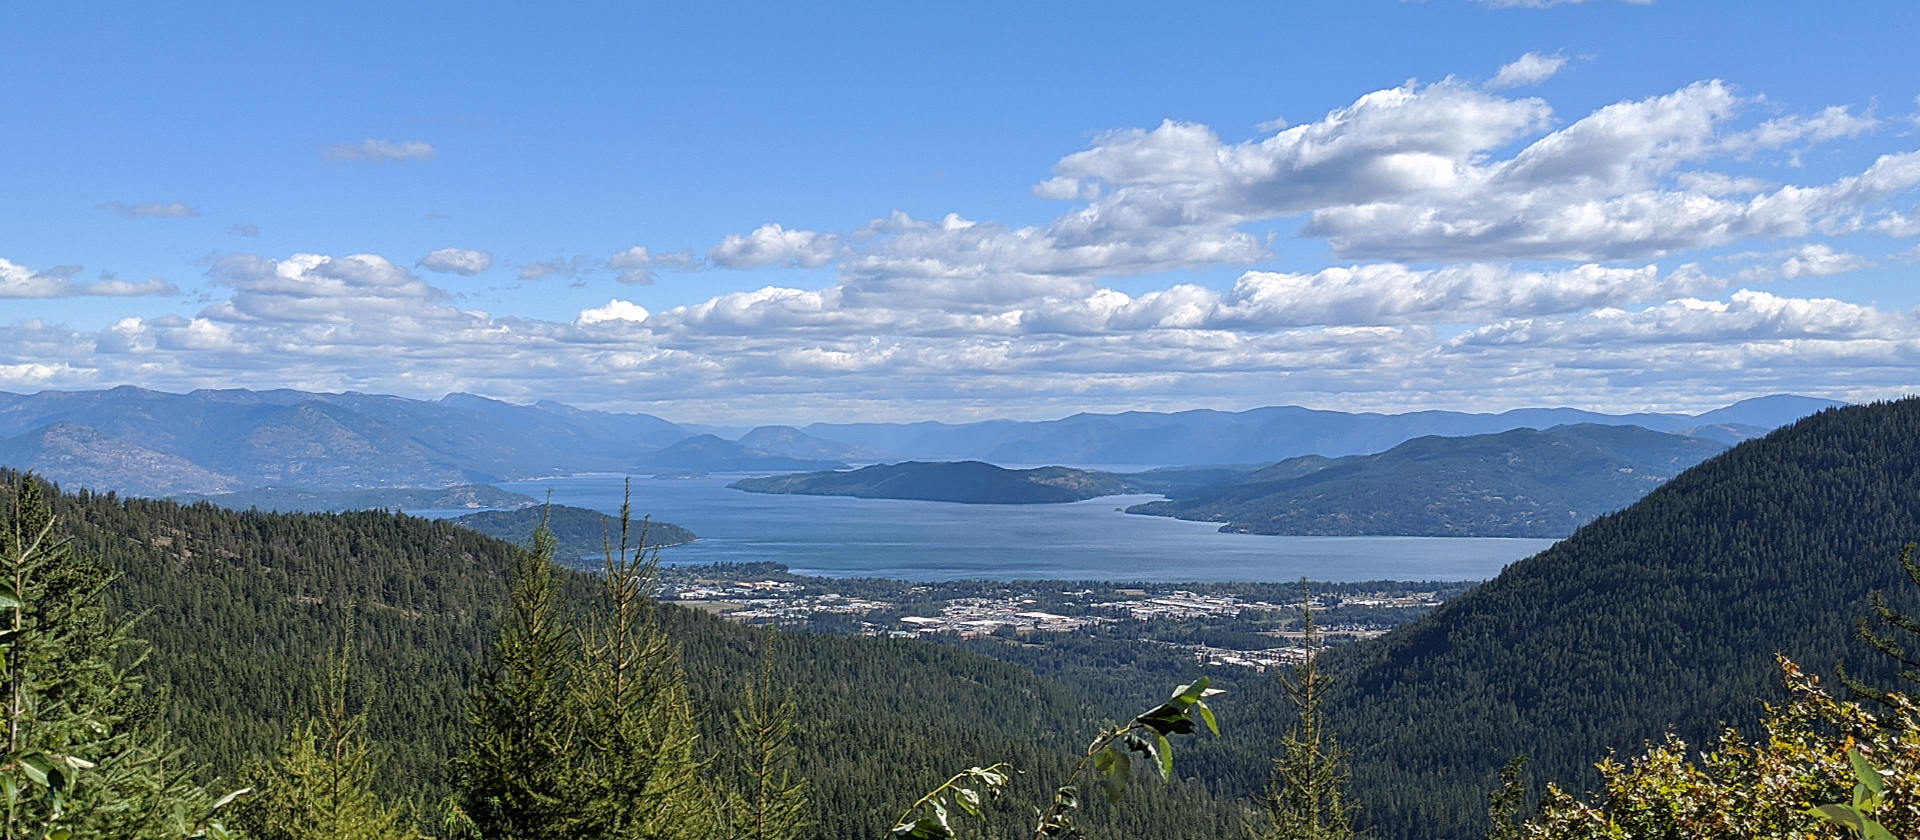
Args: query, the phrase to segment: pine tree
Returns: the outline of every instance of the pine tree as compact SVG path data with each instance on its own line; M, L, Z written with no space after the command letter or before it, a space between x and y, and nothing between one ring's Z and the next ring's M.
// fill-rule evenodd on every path
M1265 807L1269 823L1256 833L1260 840L1349 840L1354 837L1353 810L1345 798L1349 776L1344 753L1335 741L1323 731L1321 706L1325 690L1325 679L1318 673L1319 639L1312 615L1312 597L1303 579L1302 585L1305 656L1284 686L1298 713L1298 721L1281 742L1282 755L1275 759Z
M0 678L4 685L0 714L4 718L5 758L0 760L0 787L6 790L4 840L32 837L178 838L188 836L224 836L224 829L211 819L213 810L232 800L232 795L216 802L189 779L192 770L168 746L160 722L165 703L145 691L136 672L145 648L129 635L131 620L113 620L100 600L113 575L97 562L78 556L58 535L39 481L23 474L13 488L12 507L0 528Z
M417 840L421 835L405 826L401 809L384 805L371 789L375 778L382 770L387 756L365 736L366 715L349 713L352 621L348 619L338 650L329 657L326 685L319 699L320 713L297 726L274 761L249 773L256 793L242 805L234 821L250 840Z
M730 835L738 840L797 840L814 826L809 816L808 782L794 771L795 750L790 739L796 709L790 695L776 696L772 678L774 635L770 628L763 640L762 663L759 676L745 687L742 708L735 711L736 757L736 788L729 796Z
M488 840L558 840L580 836L573 828L580 801L574 750L575 726L567 689L578 655L578 639L559 613L551 532L543 525L535 532L532 548L518 553L513 567L508 611L487 663L469 699L467 744L464 754L455 759L456 791L447 807L448 834L484 837Z
M618 546L608 537L602 581L603 611L584 632L582 665L572 697L581 776L576 799L580 835L601 838L706 838L714 835L718 802L703 778L695 751L696 727L679 654L658 625L656 604L650 596L659 554L647 544L648 522L642 520L636 540L630 532L630 508L623 500Z

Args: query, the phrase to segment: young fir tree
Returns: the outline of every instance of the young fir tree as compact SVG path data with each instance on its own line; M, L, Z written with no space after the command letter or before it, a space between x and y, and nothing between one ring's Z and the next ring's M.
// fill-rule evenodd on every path
M1260 840L1349 840L1355 836L1352 807L1346 800L1345 790L1349 779L1344 752L1323 729L1321 707L1326 686L1317 668L1319 640L1312 613L1312 596L1302 580L1305 658L1284 685L1298 712L1298 720L1282 741L1282 754L1275 759L1265 807L1269 823L1255 833Z
M467 705L468 740L463 754L453 761L457 788L447 807L447 834L499 840L559 840L583 836L573 829L581 800L574 750L575 728L567 689L578 655L577 638L559 613L553 556L554 538L544 524L535 533L532 550L518 551L512 572L509 607L497 639Z
M808 782L794 771L795 751L790 739L796 710L790 695L776 696L772 678L774 635L770 629L764 637L760 674L745 689L743 707L735 712L736 751L735 790L728 795L730 835L738 840L798 840L814 826L808 815Z
M329 658L326 684L319 697L319 715L298 725L286 740L277 759L249 773L255 793L238 810L233 823L250 840L418 840L421 835L406 826L401 808L385 805L372 790L373 779L380 773L386 757L365 736L366 713L350 714L348 696L353 622L348 621L338 650Z
M99 598L113 575L99 563L76 555L56 531L40 482L24 474L12 489L10 504L0 511L0 686L6 755L0 759L0 788L6 792L0 836L6 839L51 837L174 838L226 835L211 813L234 797L215 802L188 778L192 768L177 760L160 727L163 703L145 692L135 673L145 649L129 635L130 621L112 620Z
M606 539L602 611L583 632L582 661L572 695L578 769L582 774L575 788L576 829L584 836L600 838L710 838L718 827L718 799L703 778L701 763L696 756L696 725L679 655L659 626L651 589L658 561L657 549L647 546L648 522L641 522L637 541L630 532L630 508L622 501L619 546Z

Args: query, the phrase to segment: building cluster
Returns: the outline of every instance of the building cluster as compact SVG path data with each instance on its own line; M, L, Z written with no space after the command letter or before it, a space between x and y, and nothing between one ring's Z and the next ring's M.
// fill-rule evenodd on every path
M1167 619L1183 620L1211 617L1237 617L1245 610L1278 610L1284 607L1264 602L1244 602L1232 595L1203 595L1179 589L1170 595L1099 603L1092 606L1099 609L1122 613L1136 620Z
M761 581L698 581L688 584L664 587L661 593L663 599L713 610L730 619L747 623L803 621L813 616L825 614L862 615L894 608L890 602L844 596L838 593L805 594L800 583L765 580Z
M964 637L986 636L1007 627L1014 631L1069 632L1113 619L1099 616L1066 616L1036 609L1038 600L1030 595L1016 595L999 598L966 597L948 601L938 616L905 616L900 619L905 635L927 635L939 633L954 633Z

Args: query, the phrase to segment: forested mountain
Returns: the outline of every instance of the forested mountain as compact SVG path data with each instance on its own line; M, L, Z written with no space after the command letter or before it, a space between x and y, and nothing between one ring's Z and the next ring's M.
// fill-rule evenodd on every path
M1481 435L1516 429L1585 423L1629 425L1678 434L1695 434L1726 442L1749 438L1838 402L1787 395L1755 398L1699 415L1641 413L1613 415L1570 409L1519 409L1492 415L1430 410L1399 414L1349 413L1280 405L1239 412L1216 411L1085 413L1046 422L989 421L969 424L926 422L906 424L810 424L802 429L815 437L865 446L893 459L944 460L978 459L1000 464L1151 465L1269 462L1305 455L1339 456L1380 452L1416 437Z
M1829 674L1843 656L1851 670L1886 676L1885 660L1852 638L1854 620L1867 612L1867 592L1886 589L1895 606L1913 612L1918 594L1897 565L1901 546L1920 535L1920 398L1823 412L1691 468L1624 511L1601 517L1541 554L1509 566L1498 578L1374 642L1338 649L1327 657L1338 697L1329 702L1330 726L1355 755L1354 793L1369 823L1385 838L1478 837L1484 832L1485 798L1495 770L1516 754L1532 756L1535 780L1562 780L1577 789L1592 780L1590 765L1614 746L1628 752L1671 727L1696 744L1719 722L1757 721L1761 702L1782 696L1774 652L1786 653L1813 673ZM1276 710L1279 696L1270 690L1254 709Z
M1133 506L1127 512L1223 523L1221 531L1259 534L1561 537L1598 515L1624 507L1683 470L1723 450L1723 445L1709 440L1653 432L1638 427L1582 424L1456 438L1421 437L1379 454L1330 459L1312 456L1286 460L1230 483L1171 493L1172 499Z
M844 496L864 498L922 500L982 504L1022 504L1070 502L1126 492L1132 488L1123 477L1108 473L1059 467L1012 470L977 461L929 463L917 462L875 465L844 472L818 472L745 479L731 483L728 487L759 493Z
M369 732L392 757L381 792L417 804L424 819L449 786L447 758L461 737L466 692L503 609L512 545L451 524L377 511L343 514L270 514L86 493L54 497L54 514L77 552L103 560L120 575L107 592L111 607L123 615L142 614L136 630L153 648L140 668L168 695L167 722L188 760L231 777L246 760L270 754L295 720L310 713L327 655L352 613L356 647L352 699L367 707ZM1002 662L921 641L795 635L779 637L774 683L792 691L798 710L794 735L822 838L877 836L917 797L965 767L1009 760L1021 769L1012 801L1043 802L1100 721L1137 713ZM686 610L662 607L661 617L682 654L709 755L726 753L732 713L760 660L760 633ZM1096 832L1203 838L1236 836L1239 803L1214 801L1193 784L1143 786L1117 807L1091 806ZM565 575L570 610L584 609L594 584L583 575ZM0 516L10 516L13 474L0 470ZM1000 831L1030 814L1003 807Z
M621 537L618 520L596 511L562 504L528 506L513 510L483 511L450 518L451 523L512 543L523 544L543 521L556 539L555 561L565 566L592 571L603 568L604 553L608 546L619 549ZM644 525L645 545L665 548L691 542L698 538L693 532L672 523L655 521L631 521L628 544L640 545Z
M538 504L535 498L486 485L463 484L438 488L384 488L330 491L289 488L266 488L214 495L172 494L167 497L186 503L203 501L234 510L256 509L283 512L338 512L373 509L432 510L501 508L510 509Z

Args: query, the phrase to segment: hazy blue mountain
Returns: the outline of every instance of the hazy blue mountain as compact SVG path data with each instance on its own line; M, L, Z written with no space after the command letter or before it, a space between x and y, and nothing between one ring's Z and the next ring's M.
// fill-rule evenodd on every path
M802 428L808 435L870 448L889 459L942 460L980 459L997 463L1055 463L1085 465L1113 465L1271 462L1304 455L1342 456L1380 452L1422 435L1465 436L1573 424L1634 425L1658 431L1685 434L1697 429L1701 436L1728 443L1753 437L1837 402L1781 394L1752 400L1699 415L1646 413L1614 415L1563 408L1521 409L1494 414L1435 411L1390 414L1325 411L1292 406L1274 406L1238 412L1216 411L1085 413L1045 422L990 421L970 424L919 423L899 424L812 424Z
M123 494L161 496L178 493L231 491L242 485L235 477L210 471L184 459L106 434L94 428L66 422L58 422L0 441L0 463L28 470L75 488L112 488Z
M325 490L446 486L556 473L630 469L641 455L686 437L676 426L650 415L591 412L553 404L518 406L457 393L437 402L357 393L319 394L288 390L205 390L176 395L123 386L103 391L0 394L0 440L52 433L59 441L57 458L22 441L1 452L8 464L32 468L68 485L156 494L215 493L270 486ZM91 429L88 435L75 435L68 426Z
M319 491L294 488L262 488L222 494L174 494L173 500L189 503L203 501L234 510L322 513L368 510L432 510L518 508L539 504L537 499L491 486L466 484L437 488L377 488L358 490Z
M1625 507L1687 468L1725 450L1724 443L1656 432L1633 426L1581 424L1543 430L1519 429L1490 435L1416 438L1380 454L1334 458L1310 456L1283 461L1228 484L1171 493L1173 499L1133 506L1128 511L1223 523L1222 531L1266 534L1559 537L1604 513Z
M838 461L795 458L755 449L711 435L697 435L680 441L664 449L637 456L633 465L637 470L658 472L723 472L841 469L848 465Z
M794 458L843 461L873 460L878 454L868 448L815 437L791 426L762 426L753 429L738 438L737 443L748 448Z

